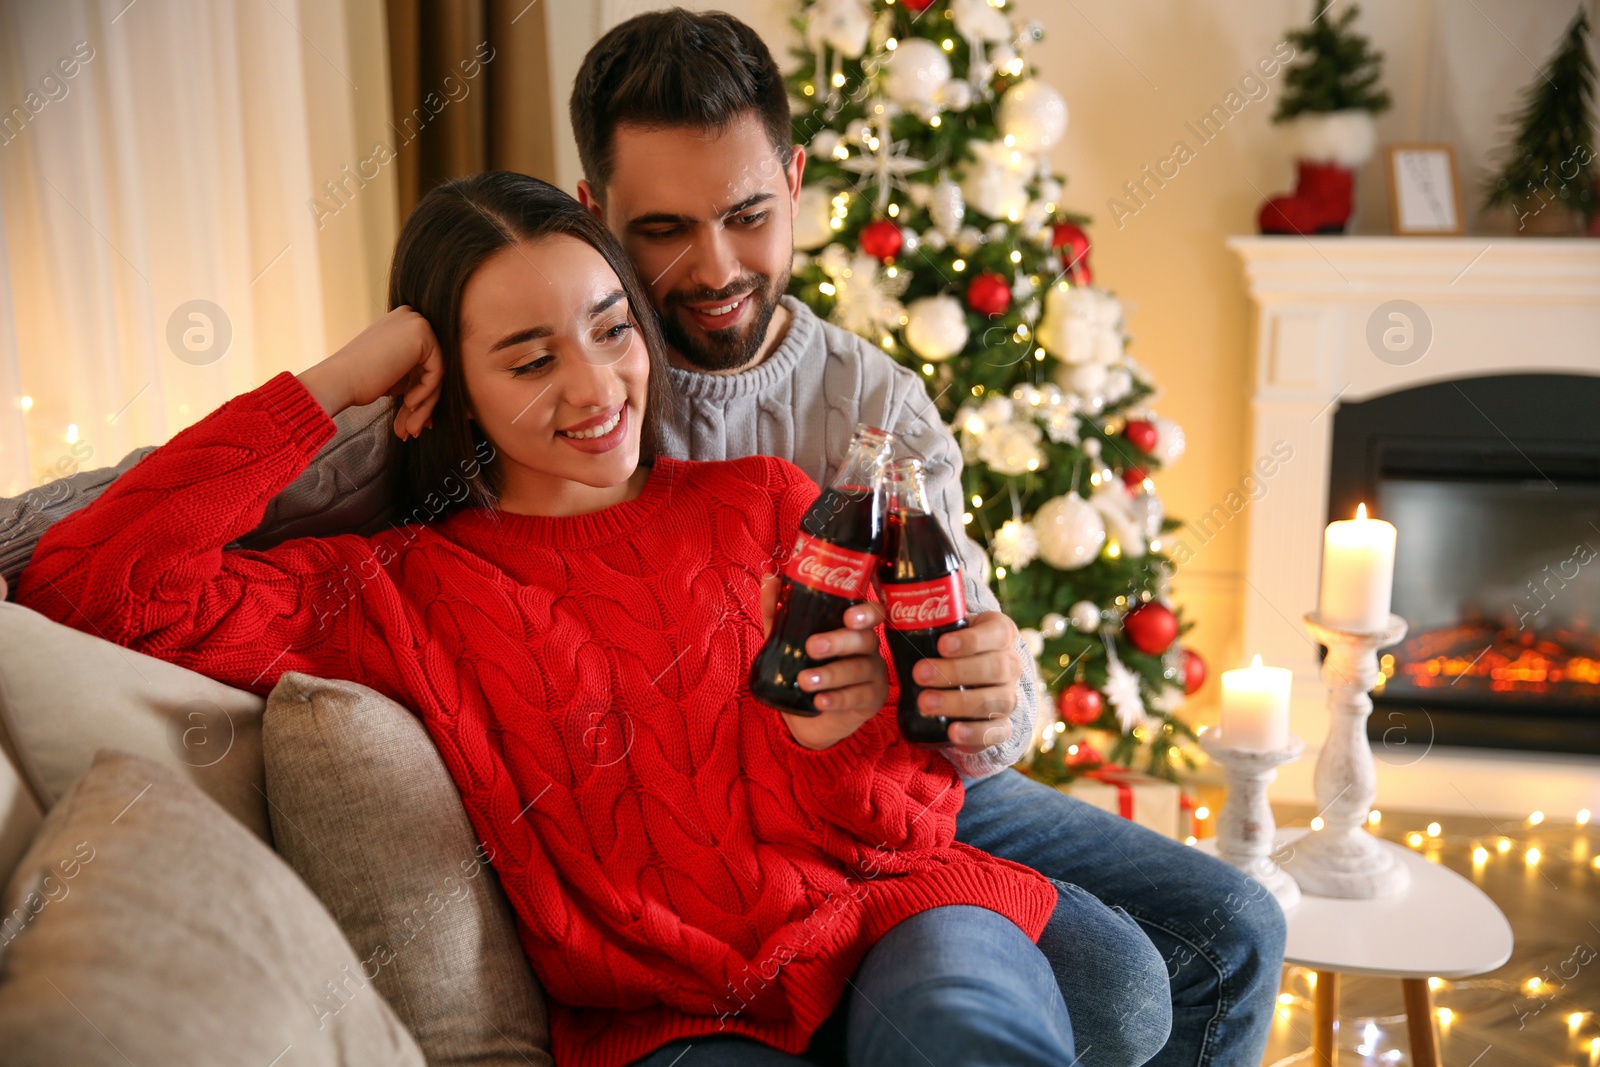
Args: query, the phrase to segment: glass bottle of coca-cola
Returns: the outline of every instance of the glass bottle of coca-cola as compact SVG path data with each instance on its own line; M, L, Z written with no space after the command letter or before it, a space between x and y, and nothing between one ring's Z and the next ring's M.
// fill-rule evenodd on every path
M887 621L887 639L899 684L898 724L907 742L925 747L948 747L951 717L923 715L918 708L918 698L924 687L913 680L912 669L919 660L941 658L936 645L943 634L968 626L961 560L954 544L928 507L921 460L910 457L891 464L887 473L887 516L884 543L877 575Z
M873 578L882 539L882 473L892 448L893 434L878 428L857 424L847 458L830 486L822 492L802 519L794 550L784 567L772 632L750 668L750 693L765 704L793 714L816 716L813 695L798 688L800 673L828 661L807 656L804 645L812 635L842 628L845 610L865 599Z

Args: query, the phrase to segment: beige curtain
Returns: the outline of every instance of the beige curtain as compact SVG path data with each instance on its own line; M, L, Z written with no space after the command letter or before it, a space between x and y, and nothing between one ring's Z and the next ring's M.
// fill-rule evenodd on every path
M545 9L550 0L386 0L393 104L393 132L397 142L398 208L402 218L425 192L444 181L489 169L513 170L556 182L553 109L566 104L552 99Z
M14 495L52 478L114 463L135 447L158 443L280 370L301 370L333 351L381 311L384 278L395 232L395 170L375 147L389 138L389 89L382 0L51 0L0 0L0 242L0 495Z

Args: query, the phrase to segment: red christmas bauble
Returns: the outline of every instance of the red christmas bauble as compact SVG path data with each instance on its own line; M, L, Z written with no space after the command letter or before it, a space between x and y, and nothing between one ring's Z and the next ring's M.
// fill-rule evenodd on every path
M1003 276L995 273L985 273L974 278L967 289L967 302L974 312L987 316L997 316L1006 312L1011 304L1011 286Z
M1159 441L1159 432L1153 424L1144 420L1130 420L1124 428L1122 436L1142 452L1149 453L1153 451Z
M1130 490L1137 490L1148 474L1142 467L1130 466L1123 469L1122 477L1126 487Z
M1123 620L1123 630L1134 647L1147 654L1158 655L1165 651L1176 637L1178 632L1178 622L1175 615L1163 605L1152 601L1143 604L1126 615Z
M1062 719L1071 725L1080 726L1090 725L1099 719L1103 711L1104 701L1099 691L1081 682L1076 682L1061 691L1058 698L1058 706Z
M1207 667L1202 657L1192 649L1184 648L1181 656L1185 693L1193 695L1204 683L1207 676Z
M908 10L915 12L920 12L931 6L936 0L901 0L902 5Z
M1092 284L1092 277L1089 266L1090 241L1084 230L1075 223L1063 222L1054 225L1052 232L1052 250L1057 250L1061 253L1063 269L1069 276L1083 284Z
M883 262L887 262L898 254L903 244L903 236L901 230L895 223L881 219L872 222L863 227L860 236L860 246L863 252Z
M1094 768L1104 764L1104 758L1095 747L1085 740L1074 741L1070 747L1065 762L1067 766L1072 767ZM1070 750L1076 748L1076 753Z

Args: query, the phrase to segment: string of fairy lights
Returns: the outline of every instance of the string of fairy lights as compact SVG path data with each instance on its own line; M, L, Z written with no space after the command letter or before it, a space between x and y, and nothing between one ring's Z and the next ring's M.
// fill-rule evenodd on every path
M1600 1067L1600 1010L1570 992L1568 982L1590 963L1600 962L1600 936L1590 939L1581 937L1566 960L1540 968L1546 973L1519 978L1508 975L1457 979L1429 978L1428 985L1437 997L1457 999L1454 1006L1438 1005L1434 1010L1441 1039L1447 1039L1454 1027L1491 1009L1467 1007L1458 995L1483 990L1510 996L1516 1028L1563 1027L1573 1059L1560 1061L1563 1067ZM1537 844L1501 831L1489 834L1448 834L1439 820L1403 834L1403 842L1432 862L1440 862L1440 850L1447 846L1469 848L1472 881L1480 882L1494 864L1517 863L1530 873L1558 860L1570 863L1573 871L1600 880L1600 853L1592 849L1588 831L1593 813L1581 808L1569 823L1575 832L1571 846L1555 852L1549 839ZM1409 1040L1404 1012L1397 1014L1341 1016L1337 1023L1341 1051L1351 1050L1365 1062L1390 1065L1408 1059ZM1286 966L1274 1024L1309 1041L1304 1047L1267 1065L1285 1067L1312 1059L1308 1027L1292 1027L1296 1012L1312 1014L1318 974L1308 967ZM1517 832L1557 829L1545 812L1536 810L1520 822ZM1600 883L1579 889L1588 900L1600 899ZM1375 809L1369 813L1368 825L1375 830L1382 824L1382 813ZM1496 998L1496 1007L1503 1012L1507 1002ZM1312 819L1311 829L1318 829L1322 819ZM1572 974L1565 973L1566 964L1573 964Z

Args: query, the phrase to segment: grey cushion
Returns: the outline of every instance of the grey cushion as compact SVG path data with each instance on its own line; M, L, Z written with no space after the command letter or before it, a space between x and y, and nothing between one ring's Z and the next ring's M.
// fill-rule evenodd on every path
M349 408L334 417L338 432L296 480L272 499L256 529L233 544L239 547L260 550L292 538L350 532L370 535L390 525L398 466L393 451L400 444L390 428L398 399L386 397L371 404ZM41 536L55 522L92 502L113 480L155 449L148 445L128 453L115 466L82 471L30 490L18 497L0 499L0 572L12 589Z
M194 783L263 840L271 841L263 788L260 725L264 698L56 622L16 603L0 603L0 725L16 758L17 766L41 807L48 809L91 764L98 747L115 748L164 763Z
M9 1067L203 1063L220 1067L402 1065L426 1067L421 1051L367 977L374 963L357 957L325 910L281 859L184 778L156 762L107 750L54 808L5 891L3 907L12 920L0 940L0 1046Z
M434 1065L551 1065L545 999L519 942L513 912L470 823L456 787L422 724L411 711L365 686L291 671L284 673L269 696L263 729L266 777L276 848L330 910L359 955L390 958L373 980Z

